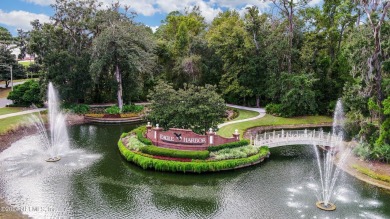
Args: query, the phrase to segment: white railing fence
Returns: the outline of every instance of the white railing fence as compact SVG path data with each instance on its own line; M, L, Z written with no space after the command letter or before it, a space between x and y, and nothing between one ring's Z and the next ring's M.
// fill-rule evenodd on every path
M286 130L267 132L255 135L250 138L251 144L257 147L266 146L271 147L275 147L287 145L308 144L313 144L333 147L340 144L343 140L343 136L339 135L335 135L331 133L322 131L310 130L304 129L306 130Z

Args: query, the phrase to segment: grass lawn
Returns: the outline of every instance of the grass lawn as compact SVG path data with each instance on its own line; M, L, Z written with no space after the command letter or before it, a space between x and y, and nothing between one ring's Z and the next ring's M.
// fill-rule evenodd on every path
M20 126L29 124L27 119L28 115L22 115L20 116L16 116L8 118L2 119L0 119L0 134L4 134L11 130L15 129Z
M222 127L217 133L222 136L227 137L231 137L235 130L236 129L238 129L241 136L241 138L244 132L244 131L248 129L253 127L273 125L283 125L306 124L318 124L328 122L332 122L332 118L331 117L323 116L306 116L300 117L288 118L276 117L268 114L263 117L262 118L250 121L233 124Z
M21 126L26 126L30 124L31 124L31 122L28 118L32 115L30 114L25 114L27 115L23 115L6 118L4 119L0 119L0 134L5 134L9 131L14 130ZM45 122L47 121L47 117L44 115L42 115L42 117ZM33 113L37 115L39 114L37 113Z
M0 108L0 115L2 115L18 112L23 111L23 108L17 107L7 107L3 108Z
M233 121L245 119L255 117L259 115L259 113L254 111L245 110L239 109L237 109L239 113L239 116L236 118L230 121Z
M34 63L34 61L33 61L27 60L29 61L19 61L18 63L24 66L24 67L28 67L29 65Z

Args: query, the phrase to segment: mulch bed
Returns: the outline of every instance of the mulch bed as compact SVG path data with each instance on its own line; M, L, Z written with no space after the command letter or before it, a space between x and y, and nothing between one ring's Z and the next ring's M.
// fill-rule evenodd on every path
M121 118L121 115L119 114L104 114L103 118Z

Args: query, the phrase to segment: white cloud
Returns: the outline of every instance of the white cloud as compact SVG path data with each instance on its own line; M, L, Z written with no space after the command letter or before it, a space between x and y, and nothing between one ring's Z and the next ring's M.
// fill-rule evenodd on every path
M38 19L41 23L45 23L50 22L50 17L44 14L37 14L29 12L18 10L20 11L15 11L5 12L0 9L0 23L10 26L15 27L15 29L21 28L21 29L25 30L29 30L32 28L30 24L31 21Z
M43 6L47 6L51 4L54 4L55 2L55 0L23 0L26 2L32 3Z
M210 0L209 4L214 6L225 7L231 9L236 9L236 10L241 7L242 8L245 4L246 6L245 7L249 5L252 6L257 6L259 9L261 11L265 9L269 8L269 6L270 2L264 2L260 0L248 0L244 1L240 0Z
M154 34L159 26L147 26L150 27L152 30Z
M323 0L311 0L308 4L308 6L312 7L317 5L321 3Z

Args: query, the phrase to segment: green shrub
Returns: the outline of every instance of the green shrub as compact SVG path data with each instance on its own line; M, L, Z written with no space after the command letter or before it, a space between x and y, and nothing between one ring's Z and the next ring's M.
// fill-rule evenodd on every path
M122 133L120 137L121 138L127 137L129 134L130 133Z
M90 108L88 105L84 104L75 104L69 103L65 103L60 106L64 109L65 109L69 110L74 113L79 114L85 114L89 112Z
M249 145L250 142L249 141L244 139L245 140L223 144L216 146L212 146L208 147L208 151L212 152L215 151L221 150L227 148L235 148L247 145Z
M375 160L378 160L384 162L389 163L390 159L390 145L388 144L384 144L380 146L375 146L374 149L371 154L371 158Z
M136 134L139 141L140 141L146 145L152 145L151 139L150 141L149 139L145 137L146 127L147 126L141 126L137 128L132 131L132 132Z
M136 136L132 135L133 136L128 136L128 141L127 148L131 149L132 150L138 151L142 151L143 148L147 146L146 145L140 141L138 139Z
M130 105L124 105L122 111L123 112L131 112L129 113L134 112L134 113L137 112L141 112L144 108L144 106L139 105L135 105L134 104Z
M112 106L110 107L105 109L105 112L109 114L119 114L120 112L120 108L117 106Z
M43 106L43 102L40 95L40 86L38 82L34 80L28 80L22 84L17 85L13 88L15 89L9 93L8 99L13 100L13 104L15 105L22 106L29 106L33 104L39 107Z
M282 108L282 104L277 104L271 103L266 105L266 113L276 116L280 116L281 114Z
M125 158L127 160L136 164L140 166L144 169L154 169L159 171L184 172L194 172L199 173L203 172L218 171L235 168L244 165L252 163L257 161L261 158L267 155L269 151L268 147L262 147L257 154L246 158L228 160L220 161L199 161L187 162L171 161L155 159L150 157L150 155L144 154L139 152L135 152L128 149L124 146L121 140L118 142L118 146L121 153Z
M209 151L188 151L172 149L164 148L153 146L147 146L140 149L141 152L152 155L163 156L169 157L182 158L197 159L204 160L208 158L210 153Z
M370 145L366 143L363 143L358 145L353 149L353 153L363 159L366 160L370 159L371 152Z
M215 152L211 152L210 155L212 157L216 160L221 160L232 159L243 158L251 156L259 152L259 148L256 148L250 145L247 146L246 146L235 148L228 148L220 150Z

